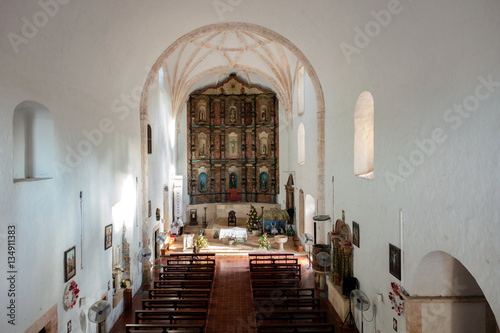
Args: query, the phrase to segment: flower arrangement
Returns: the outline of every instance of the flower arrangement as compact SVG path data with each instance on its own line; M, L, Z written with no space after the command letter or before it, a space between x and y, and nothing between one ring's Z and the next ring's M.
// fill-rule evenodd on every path
M71 309L75 305L78 298L79 294L80 291L76 282L75 281L71 281L71 282L67 284L64 296L63 302L66 309Z
M127 286L126 282L123 278L120 283L120 287L126 289L127 287Z
M287 236L295 236L296 234L292 226L290 225L287 231Z
M390 291L388 296L391 301L392 307L398 314L399 317L404 311L404 300L401 294L400 287L399 285L393 282L391 283L392 291L391 293Z
M235 246L236 245L238 244L238 239L236 237L230 236L228 240L228 244L231 245Z
M251 209L249 213L246 215L248 215L247 222L247 230L249 231L256 230L260 228L260 224L256 209L255 208L252 204L251 206Z
M271 249L271 242L268 240L267 235L268 234L262 234L264 235L260 236L258 244L258 248L270 250L268 249Z
M204 235L200 235L197 239L196 242L196 246L198 250L200 250L209 246L208 241L207 239L202 236Z

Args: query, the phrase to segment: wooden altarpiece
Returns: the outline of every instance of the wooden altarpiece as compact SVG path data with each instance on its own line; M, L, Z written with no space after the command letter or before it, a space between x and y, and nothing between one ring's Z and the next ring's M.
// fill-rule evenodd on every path
M279 192L279 127L279 117L278 100L275 93L256 86L250 86L238 80L235 75L231 75L226 81L217 86L207 88L191 94L188 101L187 133L188 151L188 193L190 197L190 204L228 202L234 201L251 202L276 203L276 196Z

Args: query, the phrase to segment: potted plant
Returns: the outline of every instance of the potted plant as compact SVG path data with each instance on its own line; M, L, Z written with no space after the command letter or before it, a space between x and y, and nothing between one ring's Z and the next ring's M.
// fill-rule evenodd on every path
M196 241L196 246L198 250L205 249L203 248L208 248L208 240L202 235L200 235Z
M271 248L271 242L268 240L267 235L268 234L264 234L259 238L258 247L260 249L270 250Z

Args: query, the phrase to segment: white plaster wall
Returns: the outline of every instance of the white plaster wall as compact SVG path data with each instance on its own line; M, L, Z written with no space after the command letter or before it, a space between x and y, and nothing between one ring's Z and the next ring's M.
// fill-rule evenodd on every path
M488 0L470 1L373 1L368 3L319 1L244 1L230 5L232 10L218 11L211 1L162 1L143 3L131 0L67 2L15 52L5 35L10 32L22 34L23 16L30 20L41 8L38 2L24 1L0 3L0 31L4 32L0 45L0 133L1 235L9 223L18 223L19 285L24 289L18 300L19 331L23 331L53 304L58 302L59 326L64 327L69 319L77 323L79 310L62 310L62 257L65 250L79 243L79 191L84 191L86 236L84 266L75 277L90 304L105 292L110 278L111 252L103 250L104 225L109 224L112 205L119 201L126 177L140 177L140 145L138 101L146 72L162 52L180 36L204 25L225 22L247 22L264 26L285 36L304 53L316 70L325 95L325 127L326 131L325 194L317 194L316 163L316 138L309 142L305 165L296 169L296 187L313 196L324 195L326 213L336 220L345 209L347 222L356 221L360 226L361 248L354 251L354 269L363 290L373 299L378 292L384 294L384 302L377 305L376 328L390 333L394 314L387 299L391 281L395 280L388 272L388 243L400 246L399 227L399 208L405 212L403 285L410 291L419 262L427 253L438 250L448 253L459 260L475 278L496 316L500 318L500 291L496 282L500 276L498 232L499 143L498 84L494 84L491 92L480 87L481 99L477 110L465 116L448 113L448 109L474 95L481 84L480 77L500 82L498 23L500 4ZM68 147L75 149L85 137L81 131L96 129L103 118L111 119L115 130L103 136L103 141L69 171L49 181L12 184L12 119L14 107L24 100L35 100L49 108L54 119L55 159L64 165ZM366 89L373 94L375 105L375 180L371 182L353 176L353 114L357 96ZM404 171L400 161L419 154L416 142L431 139L435 128L442 128L447 139L424 152L422 164ZM389 5L394 14L364 41L356 35L356 28L377 27L373 11L387 10ZM294 127L289 132L289 170L296 163L295 142L298 119L294 119ZM306 109L305 122L307 139L317 132L316 111ZM180 148L186 135L180 132L176 150L177 172L185 170L185 158ZM358 52L346 58L340 47L343 42L357 48ZM391 187L386 178L389 172L402 178ZM132 244L137 248L140 238L140 226L134 233ZM335 176L335 207L332 203L331 176ZM165 180L158 168L150 177ZM7 281L2 277L0 287L3 296ZM365 322L365 331L372 331L374 324ZM148 193L158 201L160 192ZM403 319L398 331L405 332ZM1 252L1 263L5 262L5 252ZM186 124L184 111L180 124Z

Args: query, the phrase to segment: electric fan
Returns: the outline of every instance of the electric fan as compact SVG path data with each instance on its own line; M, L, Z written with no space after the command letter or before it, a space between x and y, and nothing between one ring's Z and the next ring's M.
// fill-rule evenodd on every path
M162 267L161 260L161 247L164 245L167 235L165 232L160 232L157 238L156 237L156 241L159 245L160 243L160 252L159 256L158 265L154 267L156 268L160 268L160 272Z
M97 332L100 332L100 326L99 324L105 320L109 314L111 310L111 308L110 304L106 301L98 301L95 303L89 308L88 313L88 318L91 322L96 323L97 323Z
M311 247L313 244L313 238L311 234L307 233L305 233L305 245L308 245L309 249L309 257L308 255L309 261L309 267L306 267L307 270L311 270L312 269L311 262Z
M367 310L369 309L371 304L369 299L366 294L362 291L358 289L354 289L356 290L352 290L350 294L350 298L355 308L361 311L362 322L361 325L361 333L363 333L363 313Z
M138 255L138 259L139 263L143 264L149 262L152 254L151 250L148 248L143 248L139 251ZM137 294L143 296L148 294L148 291L146 290L141 290L143 291L138 291ZM143 280L143 284L144 286L144 282Z
M327 274L326 276L327 268L330 270L331 258L330 254L326 252L320 252L316 255L316 259L319 265L324 268L324 274L325 284L324 289L325 287L325 292L321 293L320 294L321 297L328 297L328 293L326 292L327 288L326 279L327 281Z

